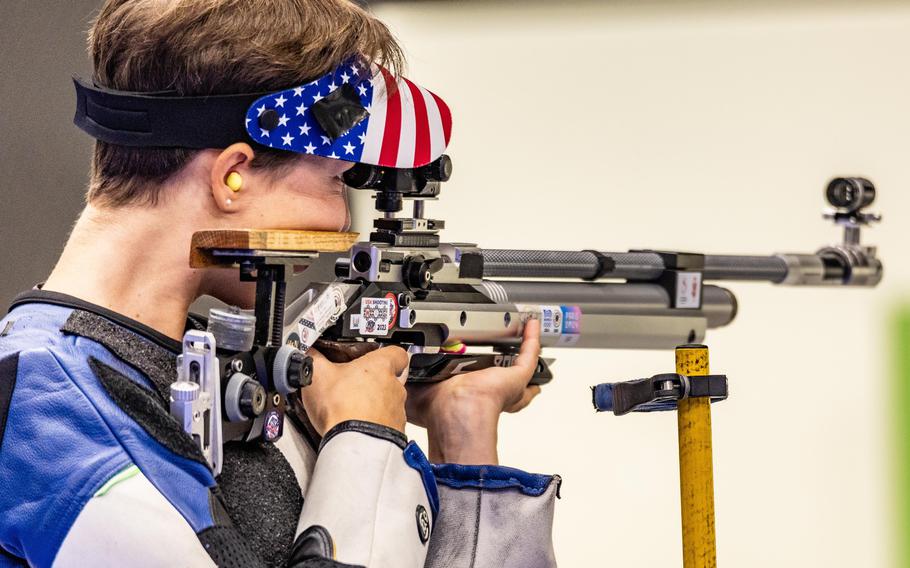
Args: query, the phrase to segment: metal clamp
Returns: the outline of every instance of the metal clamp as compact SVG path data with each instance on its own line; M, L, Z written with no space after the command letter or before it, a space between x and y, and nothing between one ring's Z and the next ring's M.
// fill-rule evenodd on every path
M618 416L633 412L645 412L675 410L679 401L688 398L710 398L712 402L726 399L728 395L728 383L726 375L689 376L673 373L665 373L646 378L616 383L605 383L592 387L593 403L596 411L611 411Z
M669 296L671 307L677 309L701 309L702 304L703 275L705 267L705 254L670 251L646 250L633 250L629 252L647 253L656 254L661 258L664 268L661 275L654 281L666 290Z
M212 333L190 330L183 337L183 353L178 358L178 380L170 385L170 413L197 444L216 476L220 473L222 464L222 432L220 386L220 376L216 355L216 342Z

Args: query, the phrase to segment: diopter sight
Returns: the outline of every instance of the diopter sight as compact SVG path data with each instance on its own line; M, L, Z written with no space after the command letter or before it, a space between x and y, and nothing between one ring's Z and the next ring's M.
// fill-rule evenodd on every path
M435 199L440 193L441 183L449 180L452 172L452 161L446 154L434 161L418 168L390 168L359 163L343 174L344 184L355 189L376 190L375 209L384 213L383 217L374 220L375 231L370 235L370 242L401 246L434 247L439 245L438 231L444 227L444 221L424 218L424 200ZM396 217L395 213L402 211L405 199L414 200L412 217Z
M393 212L402 211L404 199L434 198L439 194L440 182L448 181L452 171L451 159L446 155L442 155L435 161L418 168L390 168L358 163L343 174L344 183L353 189L367 189L377 191L376 202L376 209L385 212Z

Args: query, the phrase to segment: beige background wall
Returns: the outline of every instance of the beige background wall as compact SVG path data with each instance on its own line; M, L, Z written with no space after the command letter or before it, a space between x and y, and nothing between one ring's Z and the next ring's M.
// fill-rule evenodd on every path
M454 178L428 211L447 220L446 238L492 247L623 250L646 247L738 254L807 251L841 238L820 216L823 186L833 175L864 174L877 184L885 223L867 234L879 246L887 267L884 284L875 291L788 289L756 284L731 286L742 303L737 322L708 336L714 371L729 374L733 397L714 410L718 555L722 566L888 566L892 558L891 502L895 480L891 478L886 330L889 307L908 290L910 103L910 5L863 3L781 3L754 7L745 3L383 3L376 8L408 48L411 76L443 96L454 110ZM563 566L680 566L675 415L596 416L590 408L588 385L673 370L673 353L556 350L558 376L528 411L503 420L502 463L565 476L556 522L556 550Z
M894 481L890 475L889 392L885 346L888 309L910 289L908 172L910 8L907 3L857 2L705 2L473 3L383 3L375 8L408 46L412 76L444 96L455 110L455 177L430 211L448 220L447 238L497 247L624 249L658 247L732 253L810 250L840 236L819 219L822 186L833 174L865 174L877 182L885 223L867 235L880 246L887 267L884 284L876 291L778 289L763 285L735 285L742 311L734 325L709 336L714 370L731 376L733 395L714 412L719 559L723 566L888 566L896 534L889 528ZM527 412L504 419L502 462L531 470L561 473L566 478L557 514L556 545L563 566L679 566L675 421L672 415L614 417L590 411L588 386L602 381L634 378L672 369L672 353L560 351L556 352L559 377ZM2 299L46 276L81 202L90 141L72 126L71 71L86 72L83 32L97 0L59 1L4 1L0 29L0 254Z

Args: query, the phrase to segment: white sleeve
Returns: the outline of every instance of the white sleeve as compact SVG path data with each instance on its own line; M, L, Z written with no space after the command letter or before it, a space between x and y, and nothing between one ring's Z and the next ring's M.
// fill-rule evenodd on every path
M419 568L424 565L433 518L438 507L435 481L428 461L416 445L406 443L406 438L400 432L371 423L351 421L340 424L327 433L321 446L298 527L298 536L292 560L310 557L329 558L346 564L376 568Z
M136 469L131 476L98 493L89 500L70 529L56 556L53 566L59 568L93 566L129 566L137 568L169 566L178 567L211 567L215 565L191 527L181 515L141 472Z

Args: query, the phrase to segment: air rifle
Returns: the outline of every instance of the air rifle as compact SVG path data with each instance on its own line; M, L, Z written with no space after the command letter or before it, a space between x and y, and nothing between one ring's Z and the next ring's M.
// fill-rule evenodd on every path
M409 382L430 382L493 366L510 366L517 351L528 318L540 319L542 347L640 349L673 349L679 345L701 342L708 330L728 325L736 316L737 302L733 292L714 283L724 281L765 281L788 286L876 286L882 278L882 267L874 248L860 244L860 229L881 219L865 210L876 198L873 183L861 177L835 178L824 191L831 208L825 216L844 229L843 242L811 252L759 256L719 255L672 251L636 250L627 252L484 249L468 243L441 243L439 233L445 221L426 217L425 202L437 199L453 168L446 155L428 165L417 169L399 169L357 164L343 176L350 188L375 192L376 218L368 241L355 242L356 234L282 231L201 232L194 236L192 265L239 267L241 280L256 281L256 304L253 314L234 309L211 310L208 332L185 340L185 362L198 348L210 352L209 366L220 372L220 391L207 395L223 407L210 413L212 424L220 415L225 439L274 439L281 434L285 400L312 379L312 361L306 352L315 345L321 352L359 353L378 345L400 345L410 352ZM551 381L551 358L540 358L532 383ZM315 262L332 269L314 278L315 269L299 270ZM180 378L191 383L199 373L186 367ZM410 203L410 215L401 214Z

